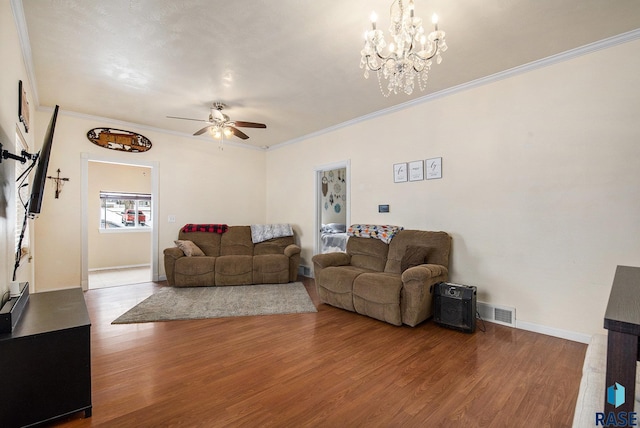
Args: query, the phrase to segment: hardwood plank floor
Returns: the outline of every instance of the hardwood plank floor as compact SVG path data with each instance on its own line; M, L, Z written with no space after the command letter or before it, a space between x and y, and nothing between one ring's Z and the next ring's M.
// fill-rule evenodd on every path
M62 427L156 427L173 426L196 427L361 427L571 427L586 345L486 322L486 331L467 334L439 327L430 320L416 327L398 327L319 303L312 278L302 279L318 309L318 313L229 318L122 325L110 325L113 320L162 286L150 283L88 291L85 295L92 323L92 370L93 416L83 420L81 413L53 424Z

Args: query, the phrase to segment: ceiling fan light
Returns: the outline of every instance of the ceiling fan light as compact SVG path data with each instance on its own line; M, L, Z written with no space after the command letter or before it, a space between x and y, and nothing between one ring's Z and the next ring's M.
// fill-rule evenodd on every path
M232 131L230 128L226 127L225 126L223 133L224 131L224 135L227 137L231 136L233 132Z

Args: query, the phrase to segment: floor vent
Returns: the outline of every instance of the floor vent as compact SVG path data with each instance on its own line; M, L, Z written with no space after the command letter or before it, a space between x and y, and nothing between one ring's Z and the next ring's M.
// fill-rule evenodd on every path
M509 326L514 327L516 326L515 313L515 308L495 305L481 302L477 302L477 310L481 317L486 321Z
M313 277L311 268L306 266L300 265L298 269L298 274L307 277Z

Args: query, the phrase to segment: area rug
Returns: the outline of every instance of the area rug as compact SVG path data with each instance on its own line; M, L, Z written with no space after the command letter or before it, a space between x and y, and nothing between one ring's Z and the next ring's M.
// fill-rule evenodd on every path
M174 288L170 287L163 288L116 319L111 324L140 323L162 321L229 317L259 315L302 313L317 312L303 284L299 282L284 284L271 284L236 286Z

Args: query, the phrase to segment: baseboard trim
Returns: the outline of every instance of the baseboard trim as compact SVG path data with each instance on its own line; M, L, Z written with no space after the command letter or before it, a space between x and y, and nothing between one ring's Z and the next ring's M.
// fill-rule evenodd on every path
M128 269L135 268L139 268L146 267L150 268L152 266L149 264L139 264L137 265L113 266L113 267L92 268L88 269L89 272L93 272L109 270Z
M578 342L588 344L590 341L592 336L587 334L564 330L523 321L516 320L516 328L533 332L547 335Z

